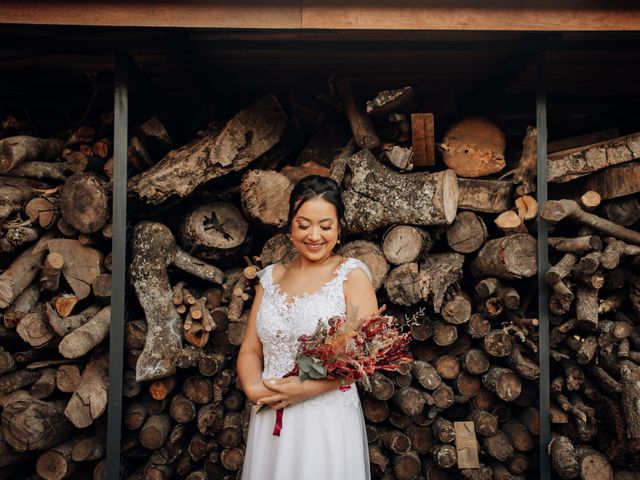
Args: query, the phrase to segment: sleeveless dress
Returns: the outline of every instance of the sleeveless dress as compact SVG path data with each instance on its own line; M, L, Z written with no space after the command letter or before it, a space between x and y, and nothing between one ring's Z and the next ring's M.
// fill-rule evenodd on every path
M280 436L273 436L276 413L273 409L257 414L253 405L250 418L242 480L370 480L369 459L365 423L356 385L352 384L350 390L342 391L337 389L284 408ZM368 267L359 260L348 258L337 269L334 277L317 291L288 299L272 278L273 264L258 272L264 293L256 320L257 332L263 347L264 365L262 378L280 378L294 367L298 344L297 338L301 335L313 333L319 319L327 320L336 315L344 316L346 312L343 283L352 269L361 268L371 277Z

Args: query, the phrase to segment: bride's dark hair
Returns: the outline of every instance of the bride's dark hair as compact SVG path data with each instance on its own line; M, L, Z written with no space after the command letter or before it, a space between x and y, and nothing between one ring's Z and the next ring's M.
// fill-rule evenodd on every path
M340 227L340 237L342 237L344 230L344 205L342 199L340 187L336 181L328 177L317 175L309 175L299 180L294 187L290 195L289 210L286 231L290 231L293 218L305 202L319 196L333 205L336 209L338 219Z

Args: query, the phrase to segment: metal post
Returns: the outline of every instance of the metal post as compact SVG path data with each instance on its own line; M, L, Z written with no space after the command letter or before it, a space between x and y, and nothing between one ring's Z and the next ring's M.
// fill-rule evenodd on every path
M116 51L115 56L114 133L113 215L112 220L113 229L112 246L112 288L110 338L109 377L108 424L107 435L107 478L113 480L120 479L120 463L122 404L122 387L124 344L125 294L126 253L127 150L128 132L128 80L127 63L128 55L126 51Z
M538 216L537 224L538 230L537 246L538 284L539 347L539 363L540 367L539 392L540 435L539 440L540 470L540 479L547 480L551 478L550 463L547 447L551 439L550 424L550 355L549 334L548 287L544 279L544 274L548 268L548 224ZM545 79L545 51L539 51L537 60L536 103L537 149L537 199L540 206L546 201L548 196L547 183L547 121Z

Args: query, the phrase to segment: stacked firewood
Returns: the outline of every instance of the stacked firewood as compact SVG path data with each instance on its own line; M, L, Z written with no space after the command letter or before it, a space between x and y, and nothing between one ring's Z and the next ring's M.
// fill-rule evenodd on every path
M134 129L129 142L130 239L129 280L138 302L128 300L125 333L123 469L125 478L237 478L242 467L251 405L242 393L235 368L260 267L293 259L296 253L283 229L287 219L289 195L296 181L309 173L330 176L342 185L348 241L338 253L364 261L371 271L379 302L402 321L411 317L413 363L394 373L375 373L370 392L361 392L373 478L422 479L460 478L479 479L536 478L539 426L536 201L535 195L536 129L522 129L522 148L510 152L503 130L486 118L472 117L448 126L436 143L436 120L411 87L383 92L361 106L346 78L331 80L330 92L309 96L307 91L291 89L285 110L273 94L265 96L221 123L212 122L187 144L175 150L165 127L155 118ZM42 456L43 470L60 472L44 478L63 478L89 460L96 479L104 475L103 451L97 447L80 460L72 455L77 445L93 445L105 436L97 401L106 395L106 353L102 341L108 330L108 292L98 293L108 282L109 220L87 232L78 227L63 196L82 188L72 207L101 212L95 197L113 173L110 155L88 154L111 143L92 140L57 142L47 168L83 150L93 166L52 177L15 174L30 163L46 159L44 151L5 167L19 198L5 201L0 194L0 212L5 212L0 247L12 252L6 270L0 274L0 300L6 329L1 358L9 358L0 389L3 393L3 455L8 464ZM595 472L630 478L638 436L636 325L640 291L637 231L639 182L627 181L636 171L633 136L608 141L615 155L570 142L549 157L550 182L564 182L550 192L560 199L541 206L541 217L558 224L552 235L548 281L551 288L554 440L549 447L555 470L562 478L592 478ZM14 439L26 431L16 422L33 417L48 420L40 431L56 428L43 444L34 432L24 454ZM76 261L65 241L102 254L99 259ZM74 394L92 416L65 415ZM40 385L53 375L59 389L40 399ZM15 271L34 276L17 284ZM40 208L27 210L29 200L38 198ZM84 268L98 276L76 278ZM92 395L76 394L85 382ZM19 385L14 392L5 392L3 384ZM11 412L23 407L23 417Z
M112 115L104 115L97 129L87 125L77 128L64 139L15 135L0 139L0 317L2 321L0 343L0 398L2 426L0 469L3 478L26 478L35 471L42 479L62 479L74 473L94 473L94 478L103 478L104 468L108 382L108 338L111 316L111 185L103 169L111 157Z
M640 446L640 327L640 234L638 227L640 218L639 183L633 181L634 161L640 154L637 134L572 149L568 157L559 152L551 154L549 164L550 180L563 183L555 190L562 199L545 202L539 214L551 224L550 245L550 267L545 276L550 289L552 379L551 383L553 439L549 448L554 470L562 479L574 479L625 478L634 478L632 472L637 471ZM620 182L616 180L617 171L625 171L630 178Z
M129 181L129 189L146 204L185 203L179 223L171 220L171 205L165 217L140 215L132 234L130 278L141 306L140 316L126 324L128 356L125 455L130 461L131 478L234 478L241 468L251 406L241 392L235 368L259 267L292 259L296 254L286 234L276 232L286 224L289 195L296 181L309 173L330 176L343 186L347 229L353 240L340 247L339 254L360 259L370 267L380 303L400 319L413 317L413 364L396 373L377 373L372 379L373 390L361 396L368 429L372 470L376 478L443 478L460 471L467 478L535 477L537 463L533 457L539 432L536 299L535 181L535 128L525 132L522 153L506 174L505 137L498 127L486 119L470 118L452 127L436 149L433 114L417 113L419 102L412 88L383 92L367 104L367 114L355 103L348 81L340 79L332 83L334 98L317 97L312 103L320 109L343 108L323 123L292 93L290 119L274 96L266 96L222 124L212 124L188 145L172 151ZM337 133L340 115L346 114L348 134ZM312 126L312 136L295 126L302 122Z

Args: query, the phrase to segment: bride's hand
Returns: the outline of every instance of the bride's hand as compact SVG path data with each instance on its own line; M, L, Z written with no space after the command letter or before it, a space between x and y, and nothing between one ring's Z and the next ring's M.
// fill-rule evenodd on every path
M306 390L302 382L298 376L291 376L286 378L276 379L263 379L262 381L265 387L272 391L274 394L270 396L261 398L258 403L267 404L276 410L297 403L306 399Z

